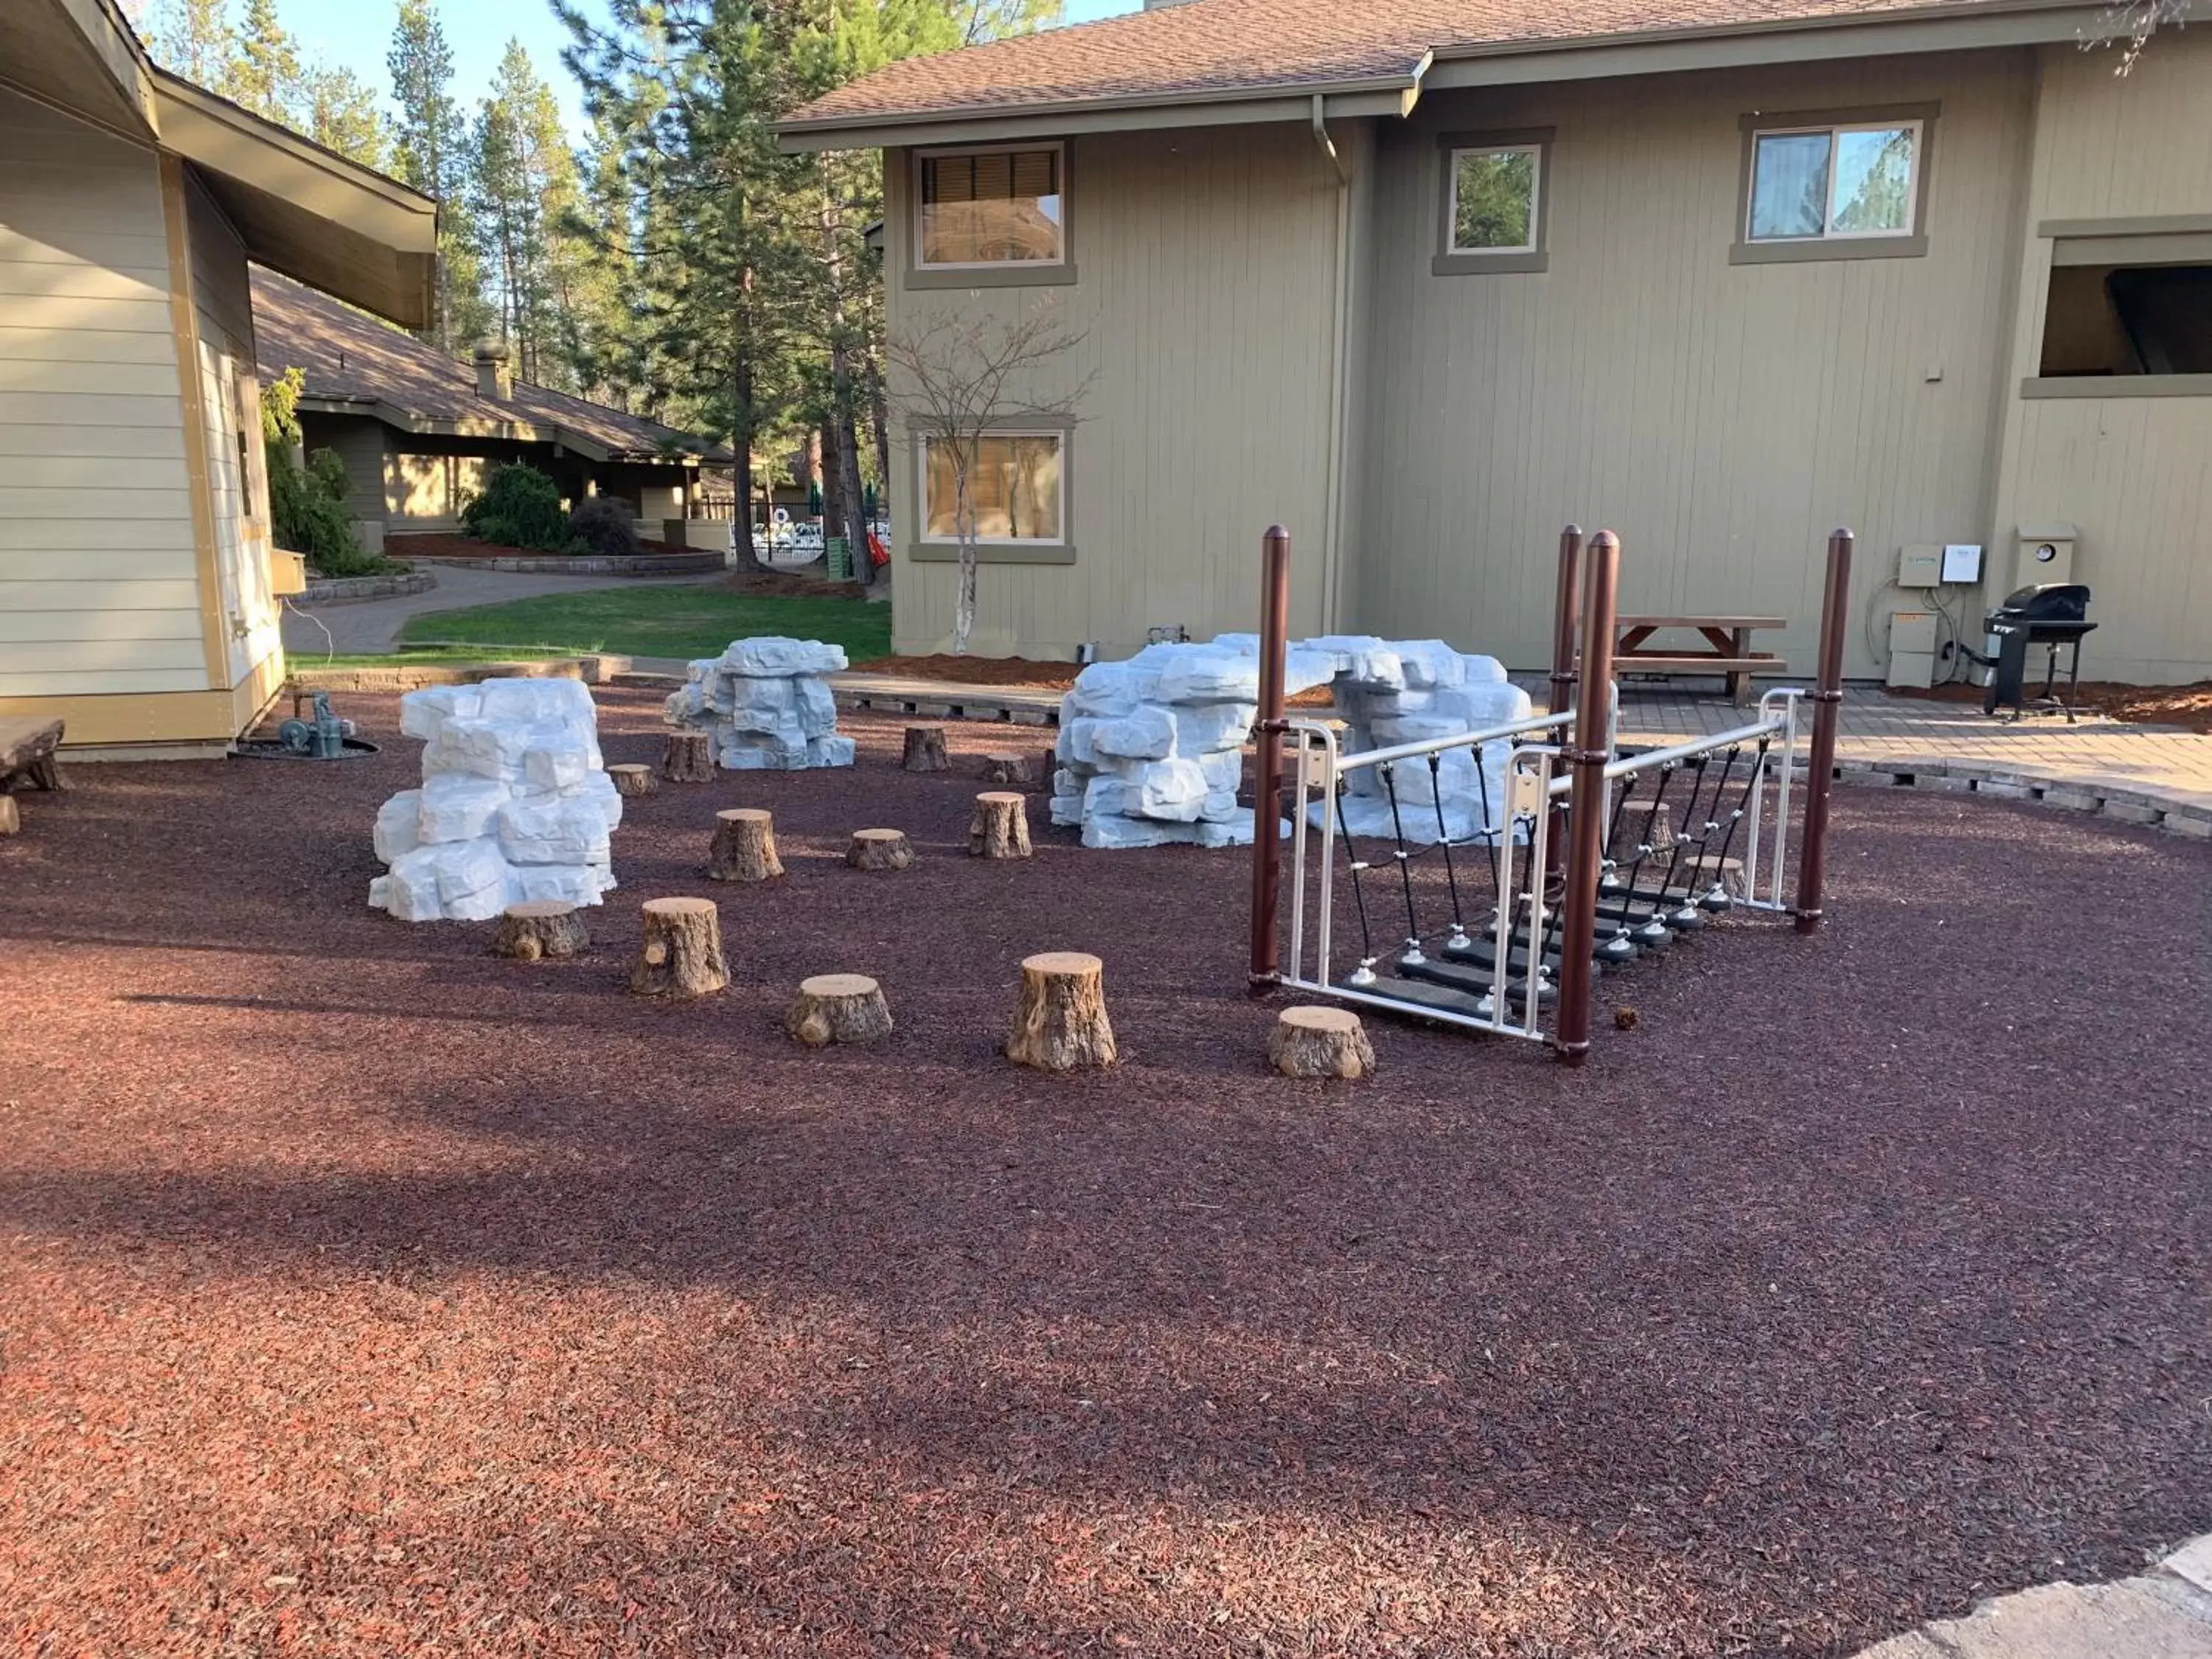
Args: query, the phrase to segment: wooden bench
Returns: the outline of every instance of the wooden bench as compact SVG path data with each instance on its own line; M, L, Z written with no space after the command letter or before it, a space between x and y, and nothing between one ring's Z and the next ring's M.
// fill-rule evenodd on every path
M63 787L54 757L64 730L62 720L42 721L27 718L0 719L0 793L11 793L24 781L46 791L58 791Z
M1663 616L1620 615L1616 619L1615 671L1620 672L1712 674L1725 677L1729 698L1739 704L1749 702L1751 676L1757 672L1780 672L1785 665L1778 655L1751 649L1750 635L1754 632L1787 629L1787 618L1761 616ZM1703 650L1650 650L1646 643L1655 633L1670 629L1694 630L1702 635L1709 648Z

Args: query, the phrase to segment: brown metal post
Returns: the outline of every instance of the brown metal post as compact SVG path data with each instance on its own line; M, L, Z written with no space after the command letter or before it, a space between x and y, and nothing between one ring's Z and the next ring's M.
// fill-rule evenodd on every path
M1289 619L1289 533L1278 524L1265 531L1262 544L1258 719L1258 775L1255 802L1249 988L1255 996L1273 989L1279 975L1278 918L1281 854L1279 825L1285 706L1285 679Z
M1589 1046L1594 947L1601 860L1603 771L1608 762L1608 702L1618 588L1620 541L1610 531L1601 531L1589 542L1583 600L1580 678L1572 740L1562 754L1571 770L1557 1031L1555 1041L1559 1057L1568 1065L1581 1066Z
M1583 533L1578 526L1570 523L1560 532L1553 659L1551 667L1549 713L1562 714L1572 706L1580 593L1580 564L1583 545Z
M1820 925L1833 764L1843 695L1842 680L1850 567L1855 539L1852 531L1842 527L1829 537L1817 685L1808 696L1813 705L1813 721L1795 927L1798 933L1813 933Z
M1573 707L1580 593L1580 568L1584 534L1577 525L1570 522L1561 532L1559 547L1559 563L1548 712L1557 715ZM1564 854L1559 815L1547 811L1547 860L1553 871L1561 870Z

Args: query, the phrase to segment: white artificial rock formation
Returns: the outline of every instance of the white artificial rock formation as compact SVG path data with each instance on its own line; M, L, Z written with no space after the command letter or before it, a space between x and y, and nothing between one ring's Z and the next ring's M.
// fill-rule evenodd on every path
M621 819L622 802L605 769L596 736L596 711L586 687L569 679L512 678L415 690L402 697L402 732L424 740L421 787L397 793L378 811L374 833L374 853L390 869L370 883L368 902L403 921L491 920L514 902L549 899L596 905L614 885L609 836Z
M665 719L672 726L708 732L720 767L732 770L791 769L852 765L855 756L854 740L837 734L835 700L823 676L848 667L842 647L775 636L733 641L718 658L692 660L687 684L667 699Z
M1210 642L1152 644L1125 661L1087 665L1063 701L1051 821L1081 830L1085 847L1115 848L1186 842L1206 846L1249 844L1254 834L1254 810L1237 805L1243 753L1258 708L1259 647L1256 635L1224 635ZM1328 636L1292 643L1286 654L1285 695L1329 684L1346 726L1340 739L1344 753L1474 731L1528 716L1531 704L1493 658L1461 654L1439 641L1389 641L1370 636ZM1409 844L1437 840L1440 798L1443 834L1456 841L1486 831L1501 814L1507 745L1486 744L1479 769L1472 749L1444 751L1433 771L1425 757L1392 768L1387 787L1397 796L1397 817L1377 768L1350 773L1342 811L1352 835L1404 834Z

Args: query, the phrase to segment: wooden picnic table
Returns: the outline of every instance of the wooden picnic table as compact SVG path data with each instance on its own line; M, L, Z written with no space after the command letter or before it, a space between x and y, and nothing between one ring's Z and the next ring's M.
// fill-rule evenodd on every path
M1749 702L1751 676L1757 672L1779 672L1785 665L1777 654L1751 649L1752 633L1787 629L1787 618L1768 616L1701 615L1622 615L1616 617L1615 672L1714 674L1724 677L1730 698L1739 704ZM1706 649L1651 650L1646 645L1655 633L1675 629L1697 631L1706 642Z

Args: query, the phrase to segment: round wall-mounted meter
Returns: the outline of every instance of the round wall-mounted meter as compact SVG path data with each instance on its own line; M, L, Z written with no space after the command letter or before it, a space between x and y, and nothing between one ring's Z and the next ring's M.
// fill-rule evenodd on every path
M2038 545L2034 550L2033 556L2037 562L2046 563L2053 562L2057 555L2057 549L2053 544L2046 542Z

